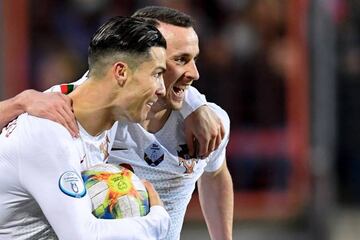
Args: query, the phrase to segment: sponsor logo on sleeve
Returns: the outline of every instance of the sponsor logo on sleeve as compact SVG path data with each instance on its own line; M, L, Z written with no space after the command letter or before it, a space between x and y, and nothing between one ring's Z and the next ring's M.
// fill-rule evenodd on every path
M68 171L63 173L60 177L59 182L59 187L62 192L69 196L76 198L82 198L86 193L86 189L83 182L82 178L74 171Z

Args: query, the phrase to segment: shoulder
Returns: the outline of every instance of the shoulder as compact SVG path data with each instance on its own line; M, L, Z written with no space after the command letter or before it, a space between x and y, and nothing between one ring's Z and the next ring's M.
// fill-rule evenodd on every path
M17 124L23 138L28 141L33 141L47 143L53 143L51 144L59 143L65 140L73 140L69 132L62 125L47 119L40 118L36 117L26 114L22 114L18 119L16 124Z
M8 158L21 160L24 166L29 162L33 163L38 162L41 166L44 162L48 162L50 158L49 155L64 155L64 153L71 152L74 145L74 140L64 127L61 125L51 121L31 116L25 113L21 115L9 125L8 129L5 129L0 138L0 144L2 147L2 153L6 155Z

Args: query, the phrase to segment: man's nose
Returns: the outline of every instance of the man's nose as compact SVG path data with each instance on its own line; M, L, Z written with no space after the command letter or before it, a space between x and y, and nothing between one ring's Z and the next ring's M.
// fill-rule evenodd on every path
M156 95L160 96L161 97L165 96L166 92L166 90L164 82L163 75L159 81L158 86L156 93Z
M198 80L200 78L198 70L196 64L195 60L193 60L188 63L188 65L187 70L185 74L186 77L192 80Z

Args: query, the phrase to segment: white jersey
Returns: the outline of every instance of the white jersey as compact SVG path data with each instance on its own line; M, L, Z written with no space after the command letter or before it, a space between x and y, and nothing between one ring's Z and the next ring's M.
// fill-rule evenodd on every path
M0 138L0 239L97 239L161 239L166 235L170 218L163 207L157 206L152 207L149 214L144 217L137 217L110 221L96 218L91 214L91 203L81 178L82 169L100 162L107 161L108 154L107 149L114 137L110 132L105 132L97 137L90 136L80 127L80 139L73 139L65 128L54 122L24 114L8 125L2 132Z
M228 116L224 110L214 104L208 103L208 106L217 113L225 127L226 134L221 144L217 150L210 154L208 158L202 160L193 158L189 156L184 133L184 119L178 111L172 111L171 115L161 130L154 134L147 132L140 124L132 123L119 123L114 144L110 153L109 162L123 165L123 166L132 168L137 176L148 180L152 183L159 194L171 219L170 229L166 239L179 239L186 208L190 200L195 187L195 183L200 177L204 171L212 172L218 170L222 165L224 161L229 135L230 122Z

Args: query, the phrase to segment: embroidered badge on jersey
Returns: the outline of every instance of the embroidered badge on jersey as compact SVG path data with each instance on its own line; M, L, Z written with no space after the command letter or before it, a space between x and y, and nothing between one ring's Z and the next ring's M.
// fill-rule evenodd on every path
M149 165L154 167L160 164L164 159L164 152L162 148L157 143L153 143L145 149L144 155L144 159L147 163Z
M189 155L189 151L187 145L185 144L181 145L179 145L180 150L177 150L178 156L179 166L183 165L182 166L186 169L185 170L184 174L191 174L194 172L194 168L196 164L197 164L199 160L195 158L193 158Z
M5 131L5 137L9 137L16 127L17 125L17 119L14 120L9 123L8 124L3 130Z
M83 182L82 178L74 171L67 171L60 176L59 183L59 187L62 192L69 196L76 198L82 198L86 193L86 189Z

